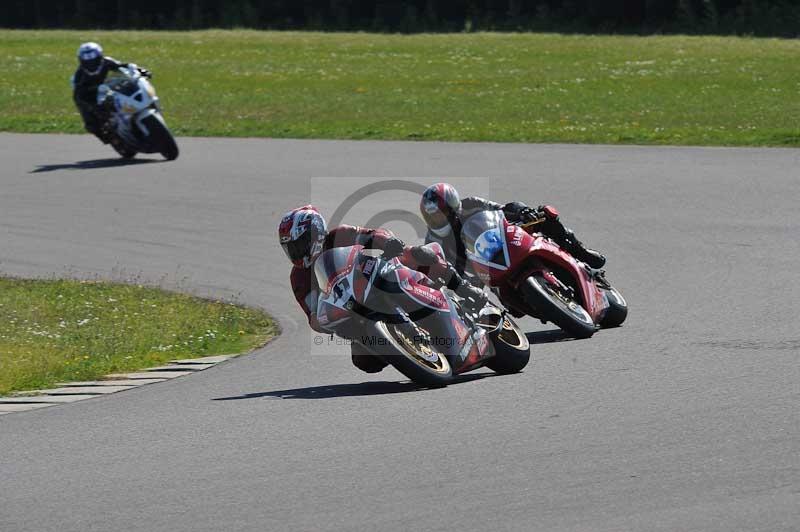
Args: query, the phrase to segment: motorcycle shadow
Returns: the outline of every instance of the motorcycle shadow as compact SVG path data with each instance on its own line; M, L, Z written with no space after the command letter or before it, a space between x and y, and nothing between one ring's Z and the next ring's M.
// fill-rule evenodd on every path
M28 173L37 173L48 172L62 170L86 170L110 168L161 162L165 162L160 159L134 159L112 158L100 159L81 161L70 163L46 165L38 165L37 168Z
M560 342L575 341L579 339L570 336L560 329L555 330L539 331L525 333L530 345L537 344L542 344Z
M213 398L212 401L226 401L263 398L286 399L324 399L342 397L351 397L420 392L436 388L421 386L408 381L401 382L379 381L371 381L358 383L328 385L253 393L237 396ZM449 386L495 376L495 373L478 373L458 376Z

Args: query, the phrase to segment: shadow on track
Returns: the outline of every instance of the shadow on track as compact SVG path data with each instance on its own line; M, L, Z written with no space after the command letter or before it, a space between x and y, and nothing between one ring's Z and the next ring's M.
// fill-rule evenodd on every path
M341 397L350 397L420 392L432 389L427 387L420 386L410 382L371 381L359 383L326 385L301 388L251 393L238 396L216 398L212 401L226 401L263 398L286 399L323 399ZM495 373L477 373L479 374L463 375L456 378L451 385L463 383L495 376Z
M558 328L557 330L553 330L530 332L526 333L526 336L530 344L541 344L572 341L577 341L578 339L571 337Z
M85 170L109 168L136 165L161 162L165 162L158 159L133 159L111 158L100 159L80 161L73 163L46 165L40 165L29 173L37 173L61 170Z

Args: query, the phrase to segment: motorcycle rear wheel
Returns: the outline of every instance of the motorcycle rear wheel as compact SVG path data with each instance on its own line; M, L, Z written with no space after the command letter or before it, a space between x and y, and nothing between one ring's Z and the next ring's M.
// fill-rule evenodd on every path
M590 338L596 330L596 326L593 320L586 310L576 301L570 298L555 288L540 274L533 274L519 286L527 303L538 311L539 317L552 322L566 332L577 338Z
M487 361L485 366L500 374L508 374L517 373L528 365L530 358L530 344L524 333L509 317L503 317L503 323L500 329L490 335L497 355Z
M375 327L378 334L386 340L383 342L379 337L371 349L376 350L384 360L415 383L426 386L443 386L449 384L453 379L453 373L449 362L443 353L428 345L423 345L415 339L416 334L409 323L391 324L377 322Z

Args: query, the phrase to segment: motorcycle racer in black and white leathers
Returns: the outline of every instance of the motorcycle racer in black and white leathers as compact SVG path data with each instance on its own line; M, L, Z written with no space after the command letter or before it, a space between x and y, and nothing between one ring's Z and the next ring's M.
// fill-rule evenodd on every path
M73 91L73 98L84 122L85 129L96 136L103 142L107 144L110 140L110 135L102 129L108 116L108 112L97 104L98 87L104 82L109 72L118 70L122 67L129 67L130 63L123 63L104 55L102 47L98 44L93 42L87 42L80 45L77 54L79 65L71 79ZM150 78L151 74L148 70L137 67L143 76Z

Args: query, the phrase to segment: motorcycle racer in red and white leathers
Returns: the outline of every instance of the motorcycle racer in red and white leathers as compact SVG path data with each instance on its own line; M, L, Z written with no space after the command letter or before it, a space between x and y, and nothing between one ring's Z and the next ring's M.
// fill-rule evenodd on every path
M328 231L325 219L314 205L306 205L287 212L281 220L278 231L281 246L293 265L290 277L291 285L295 298L307 317L309 326L317 332L328 333L318 320L316 314L319 290L313 268L314 262L323 251L334 248L361 245L366 248L382 250L384 259L397 257L402 264L425 274L435 283L453 290L474 308L481 308L487 301L485 294L465 280L445 259L441 248L436 244L421 246L407 246L390 231L382 228L375 229L346 225L341 225ZM360 345L352 343L352 361L358 368L370 373L379 371L387 365L381 360L367 353L359 352Z
M511 202L504 205L478 197L468 197L461 199L455 188L448 183L436 183L425 190L420 201L420 212L428 227L425 243L436 242L442 246L447 260L454 264L457 270L463 275L467 263L465 249L461 237L461 229L468 218L476 213L489 210L502 210L507 220L513 223L535 221L537 231L552 239L560 246L579 260L596 269L603 267L607 259L602 254L586 247L575 236L574 232L564 226L560 220L558 210L548 205L532 208L520 202Z

